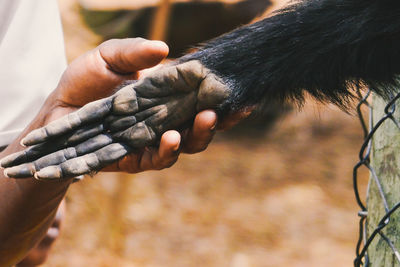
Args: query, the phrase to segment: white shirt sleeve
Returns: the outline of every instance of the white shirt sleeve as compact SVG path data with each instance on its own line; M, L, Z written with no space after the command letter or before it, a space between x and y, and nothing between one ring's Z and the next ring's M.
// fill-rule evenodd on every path
M57 2L53 0L2 0L0 7L0 14L8 14L8 16L0 17L0 147L5 146L12 142L37 114L49 93L56 87L61 76L66 67L66 62L61 22ZM8 8L10 12L3 10Z

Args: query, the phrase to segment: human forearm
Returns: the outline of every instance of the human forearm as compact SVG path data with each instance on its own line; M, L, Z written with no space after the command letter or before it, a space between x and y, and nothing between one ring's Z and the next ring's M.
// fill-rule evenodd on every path
M71 180L52 182L41 182L32 178L22 180L10 179L4 176L1 171L0 176L0 266L9 266L14 264L20 260L41 238L46 232L54 216L58 206L66 192ZM50 96L37 116L16 141L11 144L0 154L0 158L23 149L19 142L21 138L28 132L47 123L55 115L52 111L55 104L53 100L53 96Z

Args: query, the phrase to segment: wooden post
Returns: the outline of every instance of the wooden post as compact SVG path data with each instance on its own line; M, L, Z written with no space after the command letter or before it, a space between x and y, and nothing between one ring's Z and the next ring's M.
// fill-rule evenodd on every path
M150 30L149 37L149 39L154 40L159 40L166 41L169 19L171 11L171 1L169 0L161 0L158 7L155 12Z
M372 171L367 196L367 207L368 211L367 222L367 237L369 237L375 229L379 222L386 213L384 203L375 180L377 176L381 184L387 203L389 209L400 201L400 129L389 119L382 124L374 135L373 140L373 146L371 160L371 164L376 174L375 179ZM400 266L397 257L386 241L378 234L368 249L368 255L371 267L386 267ZM392 215L389 223L382 231L391 241L395 248L400 249L400 211L397 211ZM387 103L374 94L373 101L373 121L375 125L385 114L384 109ZM394 116L397 120L400 120L400 105L398 105Z

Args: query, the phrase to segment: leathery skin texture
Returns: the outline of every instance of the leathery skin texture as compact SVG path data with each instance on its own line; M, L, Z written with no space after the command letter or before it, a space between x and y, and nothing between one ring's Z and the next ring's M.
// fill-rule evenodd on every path
M181 129L190 124L198 112L205 109L217 109L229 96L229 89L219 78L208 70L199 61L193 60L187 62L164 66L140 80L130 82L125 85L112 96L89 103L80 109L29 133L22 141L22 145L29 146L26 150L7 156L0 161L7 177L21 178L34 176L39 179L56 179L72 177L97 171L105 166L118 160L127 154L137 149L152 145L156 145L163 133L172 129Z

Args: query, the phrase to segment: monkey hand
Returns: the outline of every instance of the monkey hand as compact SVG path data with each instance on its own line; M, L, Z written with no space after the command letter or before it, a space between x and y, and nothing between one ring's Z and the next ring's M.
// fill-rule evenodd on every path
M137 81L129 82L114 94L108 97L88 103L78 110L56 120L41 128L32 131L22 140L22 144L29 147L22 151L10 155L1 160L1 166L5 168L5 174L9 177L20 178L34 176L38 179L56 179L72 177L97 171L110 164L119 160L129 153L148 146L156 145L164 132L173 129L181 130L189 126L198 112L207 109L216 109L229 97L229 88L199 62L192 60L187 62L163 66L145 77Z

